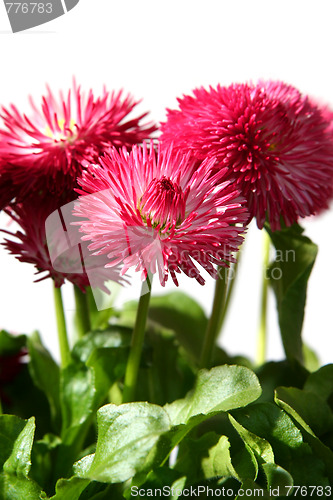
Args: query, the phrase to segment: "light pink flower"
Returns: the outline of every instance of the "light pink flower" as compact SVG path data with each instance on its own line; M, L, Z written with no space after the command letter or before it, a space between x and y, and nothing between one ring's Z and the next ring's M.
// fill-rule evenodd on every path
M170 273L174 283L178 285L176 274L182 271L188 276L195 278L201 284L205 283L196 264L201 265L212 277L217 278L215 263L226 267L228 262L234 261L232 254L237 251L243 239L244 224L248 217L243 200L235 186L225 179L226 168L213 173L215 159L205 160L194 170L194 163L187 155L173 154L172 148L155 152L153 147L145 144L142 148L135 145L129 154L124 148L118 153L115 149L100 159L100 165L93 165L86 170L79 182L83 189L74 213L83 219L77 223L85 235L82 239L90 242L89 249L96 255L107 255L109 262L107 266L122 265L122 273L133 266L142 273L142 279L149 273L159 272L160 283L164 285Z
M193 91L193 96L185 96L178 100L180 110L168 110L167 120L162 126L162 142L166 144L172 142L176 149L184 152L190 151L195 158L216 157L221 168L227 168L228 172L227 177L233 180L246 198L251 216L256 217L259 229L268 220L273 230L279 229L282 219L286 225L290 225L302 217L308 216L328 207L333 191L333 155L332 114L320 107L293 87L280 82L260 82L256 85L248 84L235 84L228 87L217 86L208 90L200 88Z

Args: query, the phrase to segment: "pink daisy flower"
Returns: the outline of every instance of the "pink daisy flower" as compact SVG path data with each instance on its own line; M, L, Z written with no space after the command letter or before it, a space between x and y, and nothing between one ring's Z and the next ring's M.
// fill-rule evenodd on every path
M243 241L244 223L249 218L236 186L224 178L227 169L220 169L214 173L215 159L206 159L196 170L188 155L173 155L172 148L155 152L154 147L144 144L142 148L135 145L129 154L124 148L118 153L115 149L100 159L100 165L91 165L78 182L82 187L80 199L75 209L75 215L84 219L77 223L84 234L82 239L90 242L89 249L96 255L107 255L109 267L121 265L123 273L133 266L142 273L142 280L150 273L158 272L160 281L164 286L169 274L178 287L176 273L183 272L204 285L204 281L196 264L202 266L212 277L217 278L216 264L227 266Z
M235 84L228 87L200 88L193 91L193 96L185 96L178 100L180 110L168 110L167 121L162 124L162 143L173 143L177 150L190 151L196 158L216 157L221 168L227 168L229 178L234 179L238 188L246 198L251 216L256 217L258 227L262 228L267 218L273 230L279 229L282 218L287 226L301 218L313 214L327 207L333 193L333 152L332 115L320 107L293 87L280 82L260 82L256 85L244 84Z
M129 147L149 137L156 128L153 124L141 123L147 113L134 117L129 116L137 104L129 95L122 97L122 91L109 93L105 89L100 97L95 98L91 90L85 95L74 82L73 89L68 91L66 96L61 93L57 99L48 87L47 94L42 99L41 108L37 107L30 97L32 112L28 115L23 114L13 105L8 109L3 107L1 117L4 125L0 130L0 155L3 163L0 173L0 186L10 176L12 184L16 187L16 195L20 197L32 191L47 190L57 193L71 192L76 185L76 178L81 174L84 162L96 161L106 147L112 145L118 147Z
M53 278L56 287L60 287L67 280L76 285L83 291L89 286L102 289L109 294L108 289L104 286L105 282L111 280L124 284L127 280L120 277L119 268L108 270L104 267L108 260L103 256L96 259L92 257L85 243L81 243L80 247L72 243L79 240L74 233L73 228L65 232L62 225L63 217L57 209L57 200L50 196L45 199L30 198L21 203L11 204L5 209L8 215L21 227L16 232L1 230L10 236L10 239L6 239L2 245L21 262L31 263L35 266L37 275L44 273L44 275L36 281L41 281L47 278Z

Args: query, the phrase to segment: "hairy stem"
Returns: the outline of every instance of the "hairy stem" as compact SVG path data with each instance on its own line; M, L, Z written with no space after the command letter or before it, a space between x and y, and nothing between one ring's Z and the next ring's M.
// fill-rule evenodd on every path
M267 269L269 265L270 243L270 239L268 234L264 230L263 233L264 237L263 244L263 263L262 284L261 307L261 311L259 328L258 335L257 356L257 360L258 366L262 364L266 361L267 339L267 309L268 287Z
M82 338L85 334L91 330L90 316L89 311L88 294L82 292L80 288L76 285L74 285L74 292L76 308L76 324L78 332L79 337Z
M67 334L66 324L64 310L62 297L61 288L57 288L54 283L53 287L54 293L54 298L56 317L58 333L59 349L60 347L61 364L62 368L66 367L70 361L70 352Z
M143 284L137 310L136 319L133 332L129 356L126 369L123 394L123 403L130 402L134 400L139 369L142 350L144 339L146 323L151 293L151 277L147 276L146 280Z
M205 333L202 352L201 354L200 365L201 368L209 368L212 360L213 352L218 334L219 333L220 319L225 306L227 287L228 275L226 270L223 277L221 277L223 267L219 266L218 271L219 276L216 282L211 316L210 316Z

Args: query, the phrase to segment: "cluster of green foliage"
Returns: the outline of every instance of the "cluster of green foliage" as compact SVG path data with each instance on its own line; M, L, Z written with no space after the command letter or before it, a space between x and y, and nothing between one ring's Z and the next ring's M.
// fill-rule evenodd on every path
M178 498L178 492L185 488L206 485L213 489L227 488L234 492L234 499L241 487L269 496L269 489L278 488L281 496L292 492L292 485L330 487L333 482L333 364L317 368L314 356L304 349L301 338L307 283L318 249L297 227L269 234L276 249L295 249L296 258L292 263L276 261L272 266L282 266L281 280L272 280L277 301L280 326L286 357L284 361L267 363L257 368L244 357L232 358L220 348L216 348L211 369L198 370L200 355L207 319L201 307L191 298L180 292L152 298L138 380L137 402L121 404L123 382L137 304L128 302L121 311L91 311L93 329L72 347L70 364L62 370L42 344L38 334L14 336L4 331L0 332L0 356L3 368L12 367L10 375L0 372L0 390L3 412L0 416L0 498L7 500L92 500L133 498L133 486L147 492L168 486L176 492L171 498ZM27 362L18 364L19 356L25 348L28 353Z

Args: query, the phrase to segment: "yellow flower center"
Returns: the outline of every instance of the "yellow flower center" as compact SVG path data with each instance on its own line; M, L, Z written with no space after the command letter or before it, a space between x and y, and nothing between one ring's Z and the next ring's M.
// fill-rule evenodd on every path
M57 124L51 128L48 124L44 130L44 135L56 141L62 141L66 140L69 141L73 139L74 135L73 131L75 131L75 123L74 118L70 120L69 124L66 124L66 120L62 118L57 120Z

